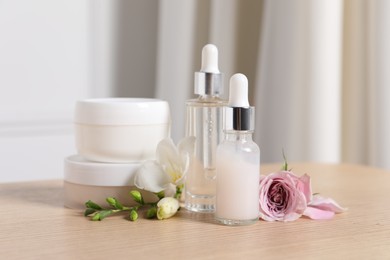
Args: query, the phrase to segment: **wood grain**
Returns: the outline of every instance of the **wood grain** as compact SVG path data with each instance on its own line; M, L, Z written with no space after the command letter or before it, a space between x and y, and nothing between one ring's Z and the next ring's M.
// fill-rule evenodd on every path
M116 216L108 218L101 222L93 222L82 216L82 212L63 207L62 180L4 184L0 184L0 259L103 259L112 258L141 259L271 259L390 259L390 172L363 166L344 164L340 165L297 163L291 165L296 174L308 173L312 178L313 191L334 198L342 205L349 208L348 212L336 215L334 219L326 221L315 221L304 218L288 223L260 221L253 226L233 227L219 225L214 222L212 215L191 213L183 209L174 218L162 221L141 219L135 223L124 220L124 216ZM264 165L261 170L262 175L279 169L279 165Z

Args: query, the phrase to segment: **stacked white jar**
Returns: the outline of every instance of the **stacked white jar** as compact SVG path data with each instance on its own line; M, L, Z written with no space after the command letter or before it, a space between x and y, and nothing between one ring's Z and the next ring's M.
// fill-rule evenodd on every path
M105 98L103 99L88 99L77 102L74 116L76 147L79 154L65 158L65 178L64 182L65 200L65 206L72 208L84 208L84 203L90 199L98 203L104 204L105 198L111 196L118 198L130 205L132 201L128 193L133 187L134 175L143 161L154 159L157 145L161 140L170 136L170 116L169 105L166 101L155 99L127 98ZM145 199L153 199L155 195L144 192Z

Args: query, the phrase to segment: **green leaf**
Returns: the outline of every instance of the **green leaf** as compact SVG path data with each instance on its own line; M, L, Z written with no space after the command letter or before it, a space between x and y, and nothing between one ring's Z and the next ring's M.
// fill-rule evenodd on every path
M130 194L136 202L142 205L144 205L144 201L142 195L139 191L135 190L131 190L133 191L130 191Z
M136 210L134 209L133 208L130 212L130 213L129 217L131 221L136 221L138 218L138 214Z
M122 210L123 209L123 205L115 198L111 197L107 197L109 198L106 198L107 203L114 207L116 209Z
M146 217L149 219L155 218L157 215L157 207L155 206L151 206L153 207L149 208L146 214Z
M96 209L88 208L87 208L84 213L84 216L88 216L96 212L97 210Z
M113 212L112 210L103 210L101 211L96 213L92 218L93 221L100 221L109 216L114 213Z
M86 207L92 209L98 210L102 210L102 207L90 200L88 200L85 204Z

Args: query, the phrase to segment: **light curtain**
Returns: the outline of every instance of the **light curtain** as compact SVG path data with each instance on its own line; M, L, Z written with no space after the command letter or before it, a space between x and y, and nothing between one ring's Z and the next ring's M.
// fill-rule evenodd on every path
M290 161L348 162L374 165L390 169L390 160L386 159L390 151L390 106L389 102L390 92L390 1L382 0L365 1L361 0L299 0L295 1L277 0L260 1L252 0L174 1L160 1L159 8L158 48L157 53L156 96L167 100L171 103L173 122L172 134L175 141L184 135L184 101L192 96L193 74L200 66L200 52L203 45L209 42L216 44L220 51L220 69L225 72L225 89L232 74L238 72L247 74L250 84L250 103L256 106L256 140L262 151L262 162L281 162L283 149Z

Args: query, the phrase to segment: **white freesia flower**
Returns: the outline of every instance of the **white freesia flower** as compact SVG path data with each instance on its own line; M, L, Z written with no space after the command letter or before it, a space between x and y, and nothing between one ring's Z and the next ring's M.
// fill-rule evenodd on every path
M143 163L136 173L134 181L135 186L141 189L156 193L168 188L168 184L170 183L170 179L168 175L164 173L161 166L155 161L147 161Z
M175 193L176 186L182 184L190 162L190 158L194 151L195 137L186 137L180 141L177 148L171 139L163 139L158 145L156 151L156 161L146 161L136 173L134 181L136 187L152 192L157 193L165 190L165 196L170 196Z
M160 220L169 218L176 214L179 208L179 204L178 200L172 197L164 197L166 198L162 198L157 204L157 218Z

